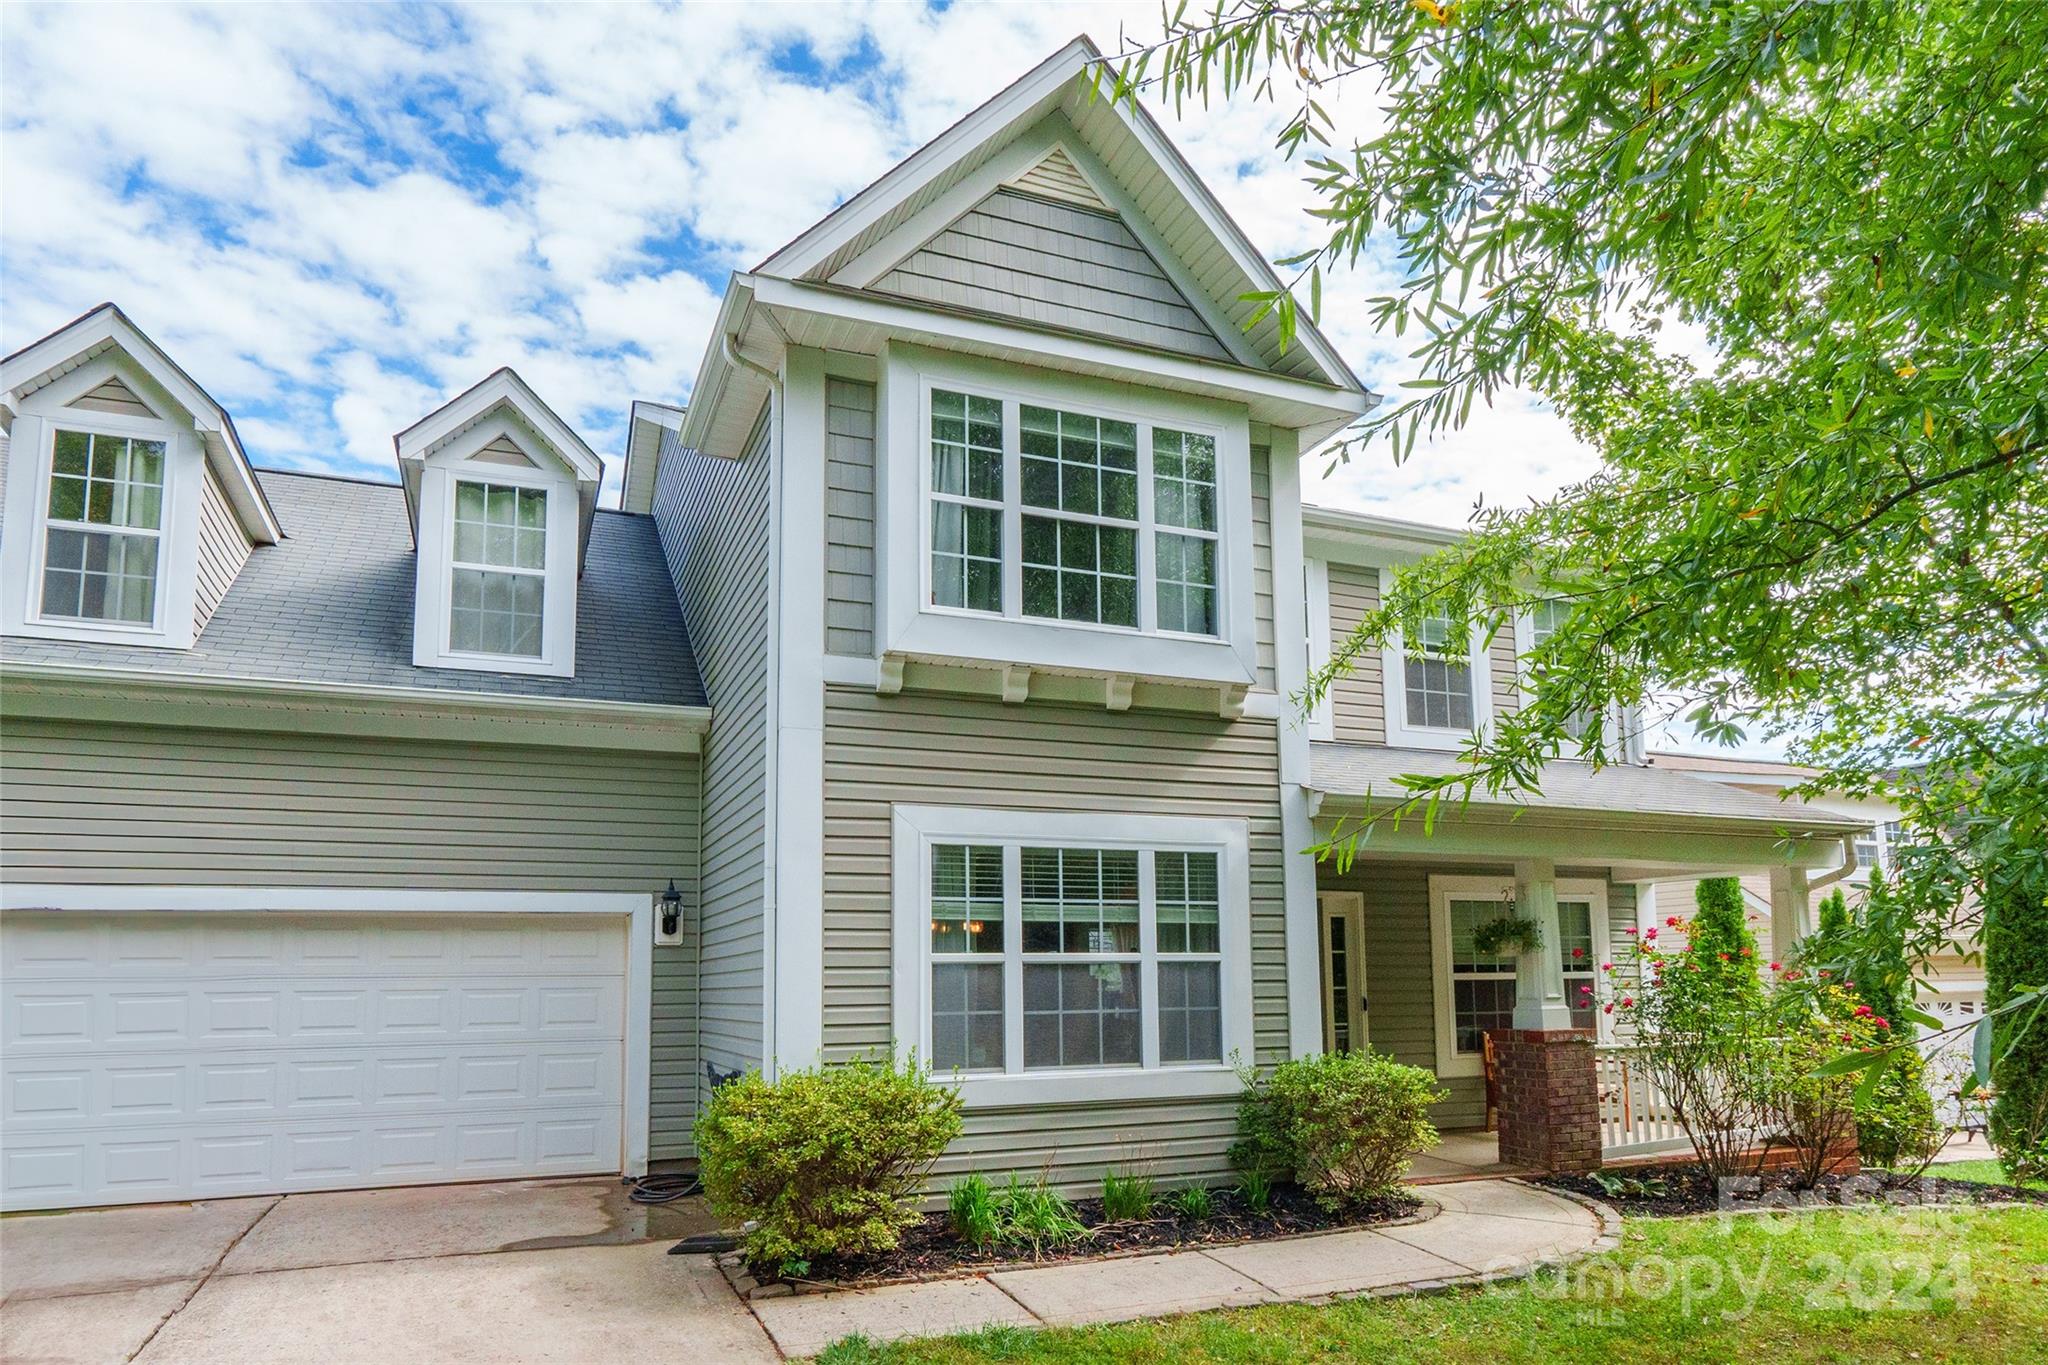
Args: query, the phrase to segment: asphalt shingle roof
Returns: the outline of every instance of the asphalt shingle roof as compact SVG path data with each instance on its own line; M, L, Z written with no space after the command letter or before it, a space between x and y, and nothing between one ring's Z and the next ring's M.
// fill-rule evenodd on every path
M13 637L4 642L9 661L141 668L186 674L677 705L704 705L705 697L653 519L605 510L597 511L579 589L575 677L566 678L415 667L411 656L416 557L401 487L263 470L258 476L287 533L280 545L256 547L192 649L186 652Z
M1540 791L1489 793L1478 787L1472 797L1474 805L1564 811L1611 811L1751 822L1776 827L1846 831L1858 828L1858 820L1665 769L1618 764L1596 770L1581 762L1556 761L1543 765ZM1450 752L1319 741L1311 745L1311 787L1330 796L1396 799L1404 793L1397 781L1402 775L1447 776L1463 769L1460 755Z

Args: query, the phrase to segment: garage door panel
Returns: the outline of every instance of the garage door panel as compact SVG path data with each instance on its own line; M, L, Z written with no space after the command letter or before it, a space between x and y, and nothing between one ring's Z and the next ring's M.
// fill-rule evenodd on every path
M0 953L0 969L9 981L49 978L162 978L167 967L192 977L274 977L287 968L294 977L341 976L444 975L466 966L485 966L500 974L584 972L615 976L624 970L624 946L614 920L602 917L472 915L461 922L415 915L328 916L318 921L301 916L164 912L123 916L36 916L8 934Z
M556 975L473 983L456 980L389 983L370 978L299 980L260 986L245 979L174 983L10 982L0 1039L15 1056L26 1058L119 1049L123 1054L204 1046L213 1051L247 1047L364 1045L518 1037L591 1040L619 1036L624 1000L623 977Z
M7 996L1 1012L0 1186L13 1209L619 1169L623 1138L625 943L622 920L578 917L9 915L0 930Z
M101 1128L166 1126L231 1120L264 1121L330 1113L343 1108L375 1115L521 1107L617 1105L622 1101L623 1046L617 1041L477 1046L451 1051L427 1048L389 1050L370 1056L340 1050L248 1052L223 1061L217 1054L184 1053L152 1058L148 1062L20 1063L9 1066L0 1109L12 1136L51 1131L85 1122Z

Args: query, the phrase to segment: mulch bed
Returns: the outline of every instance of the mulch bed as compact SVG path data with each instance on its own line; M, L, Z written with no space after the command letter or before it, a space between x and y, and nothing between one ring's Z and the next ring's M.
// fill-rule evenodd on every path
M1949 1179L1933 1174L1938 1167L1919 1177L1870 1169L1857 1174L1828 1175L1813 1189L1800 1189L1795 1171L1770 1170L1759 1175L1760 1188L1732 1196L1730 1208L1791 1207L1814 1204L1845 1207L1975 1203L1980 1204L2048 1203L2048 1191ZM1718 1212L1722 1206L1714 1179L1690 1163L1618 1168L1611 1174L1634 1181L1662 1182L1663 1193L1632 1192L1612 1193L1589 1175L1559 1175L1539 1178L1534 1182L1600 1200L1626 1215L1674 1216Z
M1128 1253L1230 1243L1395 1222L1414 1218L1426 1208L1423 1200L1403 1194L1378 1198L1336 1215L1326 1210L1298 1186L1275 1187L1265 1211L1253 1211L1236 1191L1213 1191L1212 1215L1197 1222L1173 1216L1162 1199L1159 1217L1105 1223L1100 1199L1075 1200L1074 1211L1090 1234L1070 1246L1044 1249L1034 1263L1044 1265ZM869 1258L813 1262L805 1285L926 1279L965 1271L1034 1264L1029 1247L976 1248L956 1240L946 1214L933 1211L905 1231L895 1252Z

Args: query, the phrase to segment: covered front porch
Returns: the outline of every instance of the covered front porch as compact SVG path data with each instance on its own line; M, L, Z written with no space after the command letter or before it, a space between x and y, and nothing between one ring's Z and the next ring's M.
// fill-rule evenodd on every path
M1656 904L1656 887L1711 876L1767 873L1773 897L1758 936L1789 945L1810 930L1810 886L1842 863L1847 823L1704 781L1652 769L1557 764L1541 796L1475 798L1424 821L1417 813L1367 826L1361 821L1399 798L1398 774L1437 769L1455 755L1317 743L1311 801L1318 842L1330 851L1317 864L1320 1015L1326 1051L1368 1046L1436 1074L1449 1095L1431 1115L1448 1140L1417 1176L1447 1179L1512 1170L1581 1168L1669 1146L1681 1137L1606 1006L1634 988L1627 949L1635 934L1693 906ZM1538 941L1533 948L1483 950L1475 940L1483 924L1502 918L1534 920Z

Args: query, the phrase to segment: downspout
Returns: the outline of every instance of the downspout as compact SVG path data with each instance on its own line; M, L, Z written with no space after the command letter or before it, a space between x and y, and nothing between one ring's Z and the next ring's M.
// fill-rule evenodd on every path
M1843 865L1823 875L1808 879L1809 893L1831 886L1843 880L1858 870L1859 862L1855 848L1856 836L1848 833L1840 838L1845 853Z

